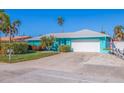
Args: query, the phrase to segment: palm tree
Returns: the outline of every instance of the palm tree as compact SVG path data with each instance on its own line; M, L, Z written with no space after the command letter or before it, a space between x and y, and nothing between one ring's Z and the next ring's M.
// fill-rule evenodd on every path
M11 44L11 38L12 34L14 38L15 33L16 35L18 31L18 28L21 23L19 20L15 20L14 22L10 23L10 19L8 15L3 11L5 10L0 10L0 32L4 32L7 36L8 34L10 39L9 40L9 44ZM11 62L11 52L9 52L9 62ZM0 40L0 51L1 49L1 38ZM8 50L11 51L11 48Z
M124 28L122 25L118 25L114 27L114 38L119 39L117 40L122 40L123 38L123 34L124 36L123 32Z
M5 33L6 32L6 28L10 25L10 19L8 15L2 10L0 10L0 31Z
M4 12L4 10L2 9L0 9L0 12Z
M4 33L7 35L9 35L9 46L11 43L11 36L15 37L13 36L18 33L18 27L20 26L21 22L18 20L13 21L11 24L8 20L6 23L6 24L4 32L5 31ZM13 50L10 48L9 49L9 62L11 62L11 54ZM9 23L8 24L8 22L9 22Z
M64 20L62 16L59 16L57 22L58 20L58 24L63 27L61 28L63 29L62 32L64 32L63 23L64 25Z
M7 29L7 28L10 24L10 19L8 15L3 11L5 10L0 10L0 51L1 49L1 32L2 32L6 33Z
M7 30L5 34L7 35L5 36L10 35L10 36L9 39L10 37L10 41L11 43L11 38L15 36L15 34L18 34L18 29L21 24L20 20L16 20L14 21L9 25Z
M124 32L123 31L122 35L123 33L122 40L124 40Z

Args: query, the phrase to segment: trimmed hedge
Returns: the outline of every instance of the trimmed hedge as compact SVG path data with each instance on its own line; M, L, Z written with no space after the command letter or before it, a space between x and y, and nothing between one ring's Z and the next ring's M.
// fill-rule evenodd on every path
M71 47L68 45L63 45L59 46L59 51L62 52L70 52L71 51Z
M13 49L15 55L16 54L23 54L28 52L28 44L24 42L14 42L16 43L11 43L10 45L7 43L2 43L1 47L2 45L1 50L2 48L1 52L2 50L2 54L6 54L8 49L10 48Z

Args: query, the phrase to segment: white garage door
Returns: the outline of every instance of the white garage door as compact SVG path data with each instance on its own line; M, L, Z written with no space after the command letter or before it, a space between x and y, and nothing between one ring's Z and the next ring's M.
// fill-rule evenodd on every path
M100 52L100 41L96 40L75 40L73 41L72 42L72 48L74 52Z

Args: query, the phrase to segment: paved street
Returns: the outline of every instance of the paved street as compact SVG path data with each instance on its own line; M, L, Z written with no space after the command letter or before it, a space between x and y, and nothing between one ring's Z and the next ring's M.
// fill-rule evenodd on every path
M24 83L28 82L29 83L69 83L84 82L82 83L91 82L99 82L124 82L124 61L112 55L106 54L88 53L62 53L57 55L56 55L40 59L29 61L28 61L17 63L12 64L0 63L0 82L4 82L8 83L9 82Z

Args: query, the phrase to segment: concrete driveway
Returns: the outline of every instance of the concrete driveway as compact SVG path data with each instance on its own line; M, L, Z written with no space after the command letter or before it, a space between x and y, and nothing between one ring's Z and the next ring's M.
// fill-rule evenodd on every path
M33 83L43 83L41 82L50 83L60 83L73 82L71 83L78 82L124 82L124 60L122 60L112 55L107 54L89 53L62 53L60 54L36 60L28 61L17 63L12 64L0 63L0 82L14 82L21 83L19 82L26 83L26 82Z

